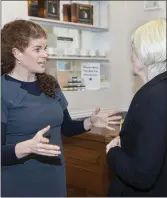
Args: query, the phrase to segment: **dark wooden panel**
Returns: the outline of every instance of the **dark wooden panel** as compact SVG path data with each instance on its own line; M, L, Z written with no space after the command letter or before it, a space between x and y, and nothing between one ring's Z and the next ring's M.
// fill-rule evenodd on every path
M98 194L102 196L102 195L106 194L108 183L104 183L102 175L98 172L95 172L88 170L83 169L79 167L69 166L67 166L68 171L67 182L68 184L72 184L77 188L84 188L87 192L91 191L90 192L95 195Z
M63 138L64 147L64 151L66 163L67 186L68 196L75 197L88 197L92 196L96 197L103 196L107 196L108 187L110 182L112 182L114 175L108 168L106 157L106 144L114 138L114 137L120 133L117 126L114 133L108 130L100 128L93 128L90 132L80 135L68 138L66 137Z

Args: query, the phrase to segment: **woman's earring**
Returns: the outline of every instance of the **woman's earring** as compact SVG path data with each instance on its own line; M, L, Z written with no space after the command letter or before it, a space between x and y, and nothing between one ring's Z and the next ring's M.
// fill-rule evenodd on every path
M20 61L18 59L18 64L20 64Z

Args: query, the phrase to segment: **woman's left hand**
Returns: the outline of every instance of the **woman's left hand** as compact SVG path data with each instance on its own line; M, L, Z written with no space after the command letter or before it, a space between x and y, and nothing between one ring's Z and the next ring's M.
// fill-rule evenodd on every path
M97 127L101 127L106 128L110 130L115 130L114 127L108 126L109 124L111 125L120 124L120 121L122 117L115 114L120 113L120 111L112 111L108 113L103 113L102 115L98 114L100 113L100 108L98 108L92 113L91 117L88 118L84 120L84 126L85 130L90 130L93 126Z
M93 126L94 124L98 119L99 118L98 113L100 112L100 108L98 108L92 113L91 117L88 118L84 120L84 126L85 130L90 130Z
M90 118L90 120L92 124L93 126L94 124L99 118L98 113L99 115L100 109L101 108L97 108L92 114Z

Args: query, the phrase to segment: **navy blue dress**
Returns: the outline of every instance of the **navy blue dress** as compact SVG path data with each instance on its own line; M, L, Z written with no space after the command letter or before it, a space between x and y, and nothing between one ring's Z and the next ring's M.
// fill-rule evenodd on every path
M28 91L30 86L38 86L37 82L26 82L27 90L17 81L7 80L3 75L1 80L2 84L2 122L6 124L5 143L5 149L13 147L13 154L14 152L14 148L17 143L27 140L33 137L36 133L38 131L48 125L52 126L49 132L50 138L50 143L55 144L60 146L62 154L58 157L50 157L33 154L18 160L15 155L12 164L3 165L1 169L2 174L1 187L2 196L6 196L11 197L16 196L21 197L62 197L66 197L66 183L65 162L63 152L61 137L61 128L64 116L63 112L67 106L67 102L61 90L57 91L55 99L47 96L43 93L38 94L34 94ZM83 123L79 123L82 124L81 130L84 132Z

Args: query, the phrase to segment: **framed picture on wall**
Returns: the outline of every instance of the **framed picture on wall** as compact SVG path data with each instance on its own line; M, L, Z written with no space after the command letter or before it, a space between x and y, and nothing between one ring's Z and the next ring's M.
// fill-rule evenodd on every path
M152 10L161 9L160 4L160 2L158 1L144 1L144 10Z

